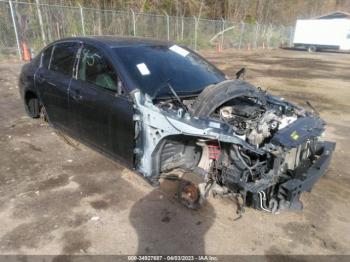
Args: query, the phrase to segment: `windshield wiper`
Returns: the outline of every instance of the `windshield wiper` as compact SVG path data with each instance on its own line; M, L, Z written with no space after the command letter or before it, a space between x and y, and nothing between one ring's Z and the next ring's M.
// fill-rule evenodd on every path
M173 88L168 81L167 84L168 87L171 91L177 100L183 108L184 109L186 113L188 113L188 109L187 108L183 103Z
M157 96L160 90L164 88L164 87L168 87L171 92L174 96L181 106L185 111L187 114L188 112L188 111L187 107L183 103L180 98L177 94L173 88L170 84L170 79L168 79L165 83L165 84L160 86L154 93L152 97L152 100L154 100Z
M163 88L167 86L167 82L168 84L170 80L169 78L168 80L166 80L164 84L160 85L161 86L157 88L151 97L153 101L156 97L157 99L158 94Z

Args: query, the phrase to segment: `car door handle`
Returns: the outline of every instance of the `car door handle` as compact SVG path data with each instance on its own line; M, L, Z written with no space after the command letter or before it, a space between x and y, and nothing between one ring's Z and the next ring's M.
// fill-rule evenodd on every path
M39 74L38 73L37 78L38 83L44 83L46 81L45 77L41 74Z
M73 91L72 92L72 98L77 101L79 100L83 100L83 96L80 94L79 90L75 90Z
M53 82L46 81L47 83L48 84L52 86L56 87L56 84L52 83Z

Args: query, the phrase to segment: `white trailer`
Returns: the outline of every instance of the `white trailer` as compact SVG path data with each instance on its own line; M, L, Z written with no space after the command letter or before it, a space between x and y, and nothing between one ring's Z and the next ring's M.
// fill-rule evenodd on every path
M313 52L319 49L330 49L350 51L350 19L311 19L309 20L297 20L294 35L293 43L295 47L302 47L306 48L309 52Z

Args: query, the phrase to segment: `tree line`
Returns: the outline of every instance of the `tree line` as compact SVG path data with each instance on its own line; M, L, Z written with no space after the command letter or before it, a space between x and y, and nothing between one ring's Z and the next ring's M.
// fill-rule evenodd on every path
M71 5L75 6L79 4L85 7L101 9L128 10L132 9L136 12L147 12L159 14L167 13L168 15L181 16L193 16L211 19L225 19L235 21L242 21L250 23L267 23L287 25L293 25L296 19L311 18L336 10L350 12L350 0L37 0L41 3L47 4ZM17 0L20 1L35 2L35 0Z

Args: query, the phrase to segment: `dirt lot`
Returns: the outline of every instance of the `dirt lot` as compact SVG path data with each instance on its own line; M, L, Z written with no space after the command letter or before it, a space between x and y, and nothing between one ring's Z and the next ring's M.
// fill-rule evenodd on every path
M317 184L311 194L303 194L304 211L299 213L283 212L277 215L273 215L248 209L242 219L234 221L236 209L234 203L226 199L210 199L206 207L199 211L191 211L184 208L175 201L172 185L163 183L160 189L152 188L139 176L86 147L80 144L69 145L43 121L29 119L25 114L18 94L17 79L21 64L0 62L0 254L203 254L350 254L350 210L349 206L350 186L350 128L350 54L323 53L309 54L305 52L285 50L252 51L216 53L210 52L202 54L231 76L244 65L248 68L246 79L274 93L303 104L308 100L317 108L328 123L326 138L337 141L337 148L329 171Z

